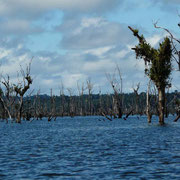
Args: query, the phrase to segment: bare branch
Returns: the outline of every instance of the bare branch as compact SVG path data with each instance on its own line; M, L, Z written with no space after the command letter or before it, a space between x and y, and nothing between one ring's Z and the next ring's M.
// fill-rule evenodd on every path
M180 40L179 40L173 36L173 34L166 28L160 27L162 26L157 26L157 23L159 22L155 22L154 25L155 28L164 30L165 31L170 35L170 38L178 42L179 44L180 42Z

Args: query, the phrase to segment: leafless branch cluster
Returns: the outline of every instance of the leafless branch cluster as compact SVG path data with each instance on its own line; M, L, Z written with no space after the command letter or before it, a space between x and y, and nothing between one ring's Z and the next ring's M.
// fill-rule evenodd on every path
M180 71L180 51L177 47L178 43L180 46L180 39L176 38L170 30L168 29L157 25L158 23L159 22L155 22L154 25L154 26L156 29L160 29L168 33L169 37L169 38L171 41L171 42L173 49L173 53L174 51L172 58L173 56L173 58L177 64L178 66L178 71ZM177 25L180 26L180 24Z

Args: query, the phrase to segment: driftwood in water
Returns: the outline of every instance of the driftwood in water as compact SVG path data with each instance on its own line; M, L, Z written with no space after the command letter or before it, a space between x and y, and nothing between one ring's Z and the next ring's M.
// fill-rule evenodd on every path
M179 116L178 114L174 121L175 122L177 122L180 117L180 113Z
M130 115L133 113L133 109L128 113L125 115L127 116L122 119L126 120L127 120L127 119L129 116Z
M108 118L108 114L107 116L104 112L101 112L102 117L103 116L110 121L112 121L112 120L109 116Z

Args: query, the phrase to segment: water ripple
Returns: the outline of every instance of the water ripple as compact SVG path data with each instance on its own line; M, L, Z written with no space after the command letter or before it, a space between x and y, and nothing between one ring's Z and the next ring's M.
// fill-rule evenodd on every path
M78 117L73 119L68 117L64 118L59 118L54 122L48 123L46 118L42 121L34 121L30 123L23 122L21 125L0 123L0 129L1 133L0 138L0 179L58 179L111 179L168 179L180 179L180 127L178 123L174 124L170 118L167 125L164 127L157 126L157 122L153 122L152 125L148 125L144 117L139 119L132 117L126 121L118 120L110 122L98 121L96 117Z

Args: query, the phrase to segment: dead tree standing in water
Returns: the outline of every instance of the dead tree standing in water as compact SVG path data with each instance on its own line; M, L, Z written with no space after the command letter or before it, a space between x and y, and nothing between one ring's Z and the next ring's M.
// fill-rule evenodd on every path
M5 88L4 93L1 87L0 90L0 101L6 114L7 112L8 116L9 117L7 118L6 115L5 116L7 124L8 122L8 118L11 122L12 121L13 111L13 105L14 105L17 94L14 93L16 92L14 92L12 84L10 82L10 78L8 74L7 78L3 77L3 80L1 82L4 86Z
M139 95L138 91L140 87L140 83L139 82L136 86L136 88L133 87L133 89L135 96L135 103L136 107L135 108L135 114L139 114Z
M150 94L151 80L149 80L147 89L146 98L146 113L148 121L148 123L151 123L152 114L151 110L150 99Z
M90 78L88 79L87 79L86 83L87 83L88 97L88 103L89 101L88 106L88 111L89 115L93 115L93 110L92 97L93 83L92 83Z
M117 64L114 74L113 72L113 75L107 74L106 75L107 78L114 92L113 96L112 109L112 114L113 112L115 119L117 114L118 118L122 118L123 112L123 99L122 86L123 86L122 82L122 78L120 70ZM118 73L119 80L116 76L116 70Z
M20 82L16 85L14 83L14 90L17 94L18 98L16 99L18 99L17 112L16 121L17 123L21 123L22 114L23 108L23 98L25 94L29 89L31 84L32 84L33 81L30 74L31 67L31 63L29 63L29 64L26 68L26 73L21 67L21 71L20 72L22 76L23 80L24 81Z
M61 82L60 91L60 115L62 118L65 114L65 100L64 87L63 82Z
M175 95L174 103L176 108L176 113L177 115L174 121L175 122L179 121L177 120L180 119L180 99L177 98L177 95Z
M69 111L68 115L72 117L76 116L75 115L75 103L73 95L73 92L71 88L67 88L67 89L69 93L69 97L68 110Z
M85 114L84 110L85 112L84 101L84 92L86 88L84 87L84 83L82 83L81 87L77 81L77 85L79 96L79 108L80 112L79 112L81 116L84 116Z
M50 95L51 93L50 100L50 108L48 112L48 121L50 121L54 118L55 121L57 117L56 115L56 111L55 96L54 97L53 93L51 88Z

